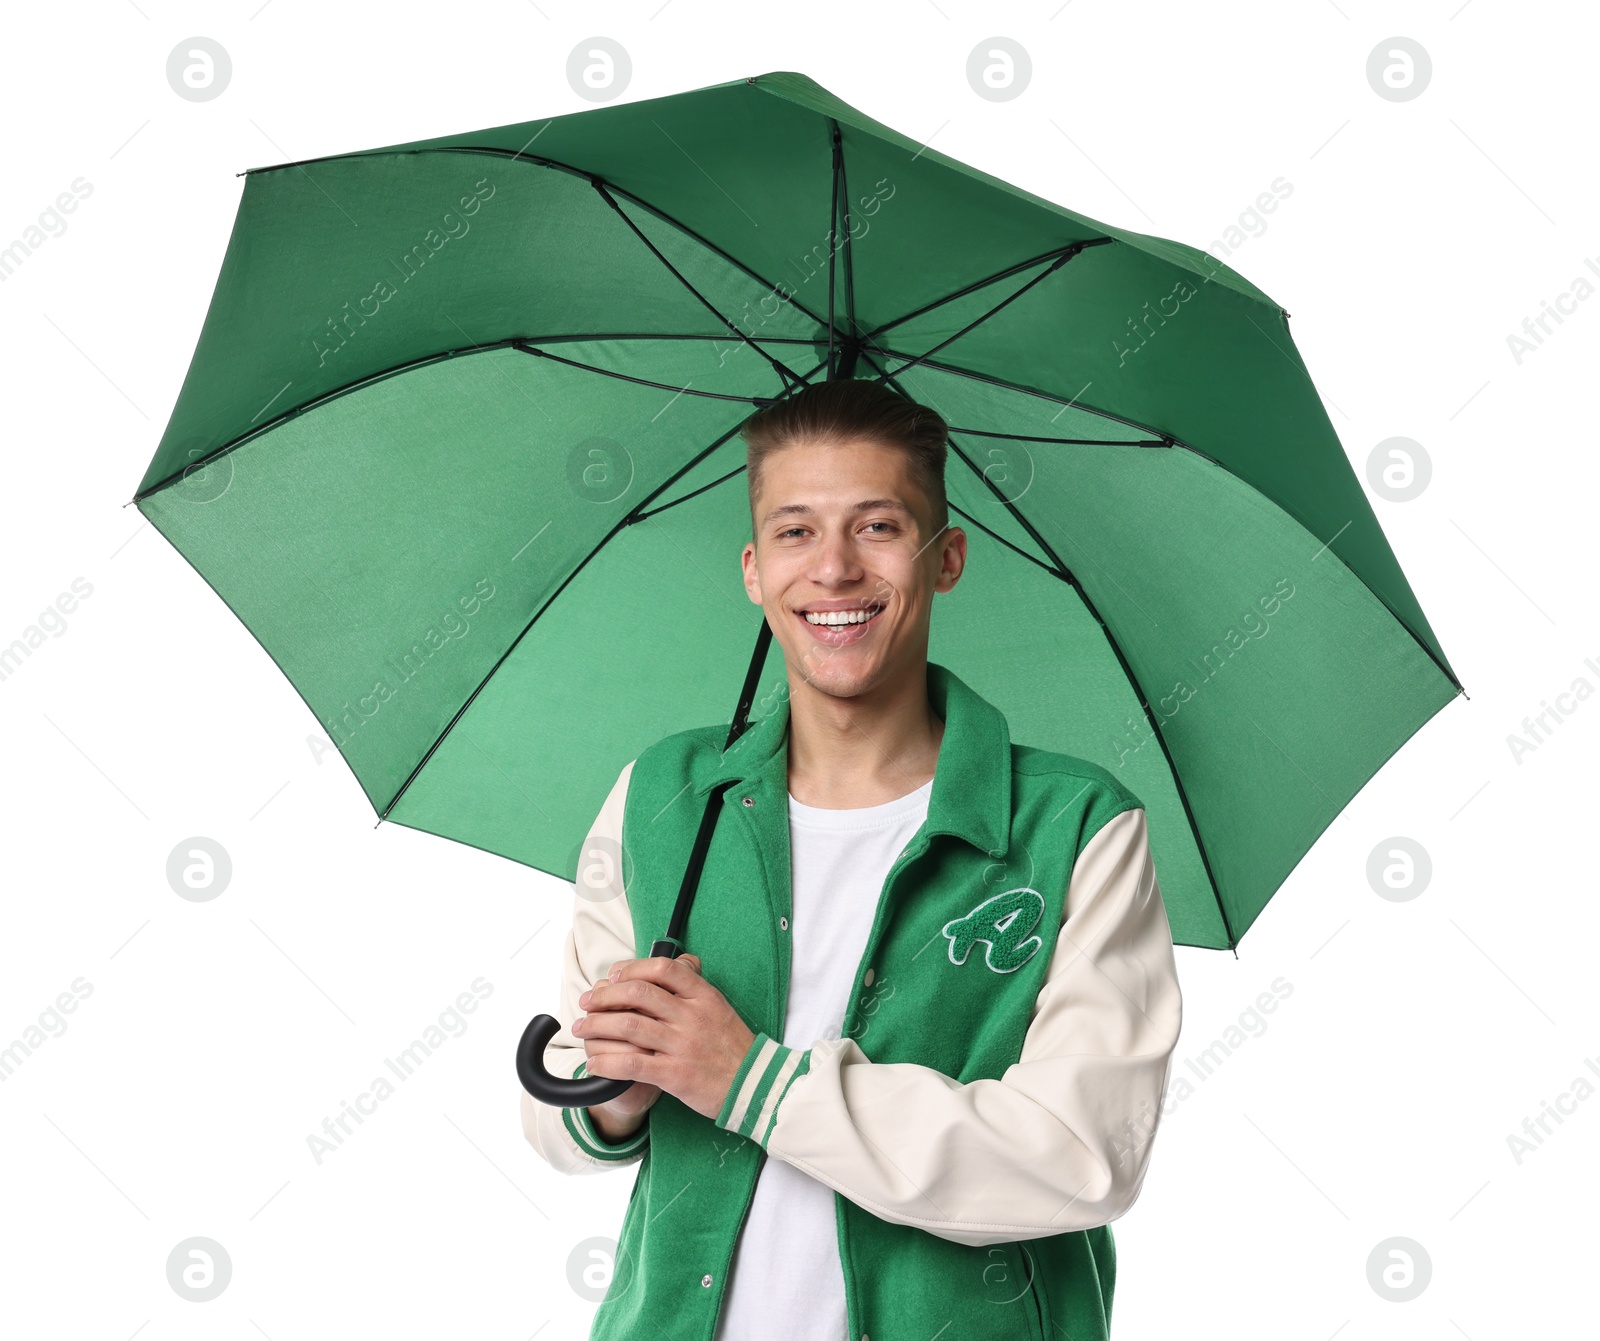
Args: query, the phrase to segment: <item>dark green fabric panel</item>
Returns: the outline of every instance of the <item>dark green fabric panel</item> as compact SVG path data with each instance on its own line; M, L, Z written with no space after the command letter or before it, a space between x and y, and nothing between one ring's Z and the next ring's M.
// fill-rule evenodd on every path
M1067 222L1074 237L1080 229L1089 234L1112 236L1200 274L1214 274L1222 283L1274 309L1279 305L1238 272L1186 245L1108 225L1044 199L1010 183L947 156L866 116L843 102L801 73L778 72L757 77L754 86L837 119L843 127L854 127L863 133L857 137L846 134L847 147L860 140L877 139L898 147L901 153L1005 196L1013 202L1029 206Z
M280 173L251 175L195 357L160 447L140 486L141 491L224 443L332 391L424 357L510 338L618 333L698 334L724 337L731 361L756 360L717 316L695 297L587 182L562 171L490 156L463 154L347 158ZM723 260L700 249L697 258L670 227L638 210L640 226L717 308L732 315L759 303L768 290ZM810 337L817 324L786 304L761 327L764 334ZM477 202L470 216L459 205L463 196Z
M669 214L773 282L795 280L790 264L826 239L829 227L832 145L825 118L739 82L662 98L602 106L554 118L405 143L377 153L479 147L549 159L600 175ZM806 299L813 313L826 311L825 293L819 305Z
M1284 507L1322 542L1335 536L1332 546L1443 660L1436 638L1412 595L1280 317L1217 284L1191 283L1163 263L1131 248L1104 246L1087 249L934 357L935 361L974 371L1166 433L1217 460ZM1022 285L1031 271L908 322L885 335L889 348L914 354L937 344Z
M840 123L853 206L872 196L884 165L893 167L896 180L916 179L918 193L956 203L963 215L988 196L995 199L989 217L1007 237L1021 227L1032 250L1004 257L973 236L978 274L986 258L1002 256L990 270L1077 237L1111 235L1200 274L1219 266L1225 282L1271 308L1278 305L1241 275L1179 243L1105 225L956 160L852 108L800 73L772 72L673 95L600 107L539 120L386 146L373 153L479 147L545 157L594 171L660 206L709 237L742 210L749 216L730 250L776 280L782 266L820 240L827 230L832 117ZM674 170L689 166L692 177Z
M650 244L727 322L712 316L705 328L719 333L719 352L730 358L750 354L750 338L821 340L826 345L826 247L819 256L790 257L787 275L758 278L686 231L678 223L623 197L617 204Z

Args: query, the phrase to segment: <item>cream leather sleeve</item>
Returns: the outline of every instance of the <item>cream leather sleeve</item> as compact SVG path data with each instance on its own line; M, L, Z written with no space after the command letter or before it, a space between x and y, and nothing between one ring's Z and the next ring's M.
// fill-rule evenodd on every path
M561 1025L545 1051L545 1067L556 1076L575 1076L586 1073L586 1050L570 1029L580 1014L577 999L619 961L636 957L632 919L622 879L621 842L625 801L633 764L630 760L611 789L587 837L578 864L578 879L585 882L586 895L574 884L572 921L562 950L560 1004L554 1014ZM527 1140L556 1171L569 1174L595 1173L641 1160L648 1142L649 1118L634 1136L619 1144L608 1143L596 1130L585 1108L559 1108L538 1102L525 1092L520 1093L522 1126Z
M1144 1177L1181 1021L1181 1002L1169 925L1155 876L1143 808L1114 816L1081 850L1070 878L1066 909L1044 986L1035 1003L1019 1060L1000 1076L962 1084L932 1068L906 1063L877 1064L851 1038L818 1041L810 1050L788 1049L763 1033L754 1041L717 1120L881 1218L967 1245L984 1245L1089 1228L1115 1220L1134 1204Z

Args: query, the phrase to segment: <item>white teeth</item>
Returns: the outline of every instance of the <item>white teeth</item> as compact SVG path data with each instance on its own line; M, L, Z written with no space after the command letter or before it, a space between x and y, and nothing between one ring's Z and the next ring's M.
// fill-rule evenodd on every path
M810 624L836 627L865 622L878 612L882 607L875 607L865 611L804 612L804 617Z

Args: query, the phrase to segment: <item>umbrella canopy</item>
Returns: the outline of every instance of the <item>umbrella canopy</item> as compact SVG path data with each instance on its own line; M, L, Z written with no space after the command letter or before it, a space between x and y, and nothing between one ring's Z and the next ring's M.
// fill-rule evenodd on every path
M248 172L233 233L188 376L135 502L258 638L329 733L381 818L480 847L570 881L587 828L622 765L664 734L729 718L761 617L740 583L738 549L751 533L739 424L758 406L830 375L874 378L942 412L952 427L947 493L971 546L964 580L936 603L929 654L1006 713L1015 740L1102 763L1142 799L1175 941L1230 948L1349 799L1460 687L1362 492L1273 299L1197 248L1100 224L936 153L856 111L801 75L776 72L655 100ZM784 667L769 657L753 712L770 710Z

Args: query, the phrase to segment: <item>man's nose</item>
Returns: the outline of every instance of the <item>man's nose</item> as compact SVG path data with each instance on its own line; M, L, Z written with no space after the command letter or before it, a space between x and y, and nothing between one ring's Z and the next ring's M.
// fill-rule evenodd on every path
M818 581L834 585L851 579L860 573L859 558L847 533L838 531L824 531L815 554L814 575Z

